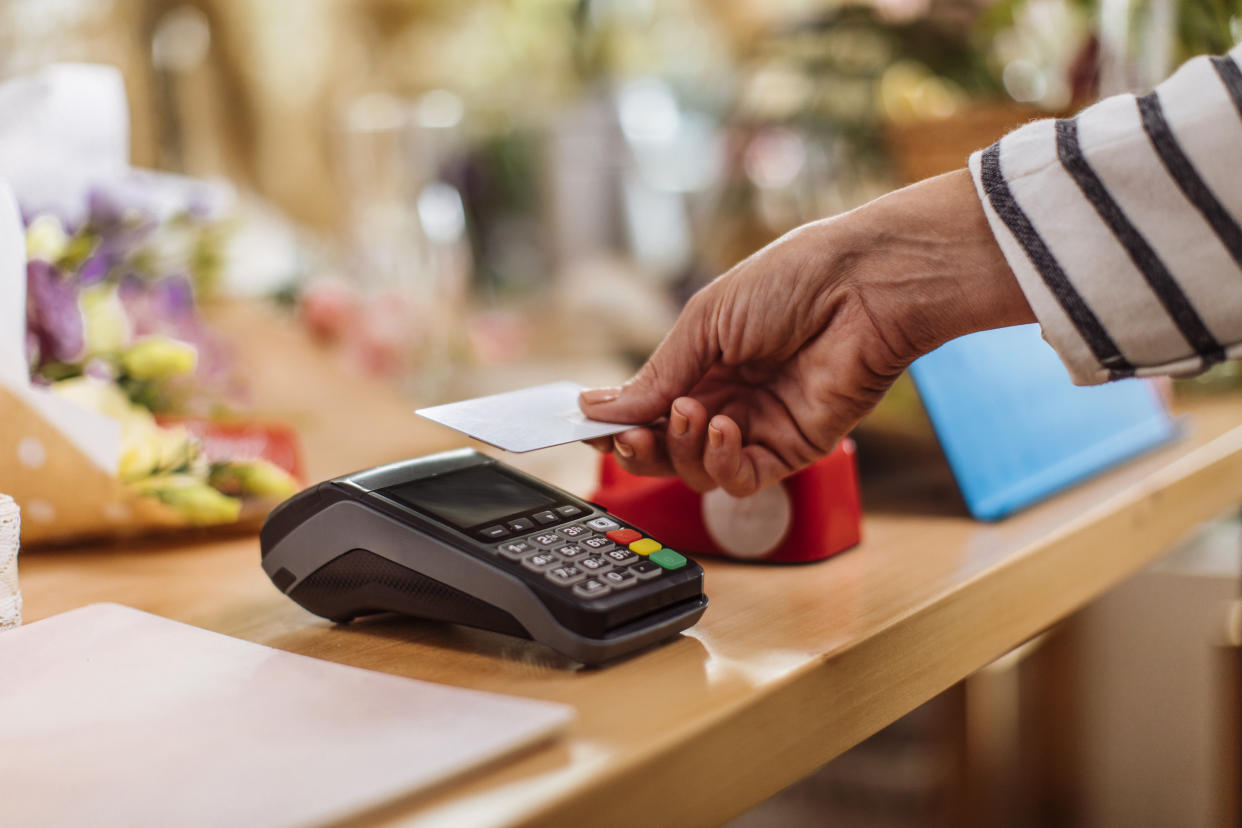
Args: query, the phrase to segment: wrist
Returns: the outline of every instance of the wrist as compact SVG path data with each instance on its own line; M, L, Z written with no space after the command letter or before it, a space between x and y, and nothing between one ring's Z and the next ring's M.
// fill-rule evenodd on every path
M887 315L903 321L901 334L921 353L971 332L1037 321L990 228L968 171L963 169L917 183L877 199L841 218L849 223L856 263L851 276L864 303L898 311Z

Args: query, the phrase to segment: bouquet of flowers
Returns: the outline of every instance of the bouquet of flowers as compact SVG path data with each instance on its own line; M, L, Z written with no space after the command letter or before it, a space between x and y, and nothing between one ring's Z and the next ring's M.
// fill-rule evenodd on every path
M0 327L0 449L10 460L0 464L0 489L14 495L25 516L23 535L27 542L138 532L149 528L233 522L297 491L297 458L274 463L264 448L271 440L292 448L292 436L279 429L252 426L246 440L238 440L235 426L217 426L213 419L238 398L224 345L203 323L197 306L218 284L229 227L230 191L218 185L111 164L61 174L45 164L40 176L30 175L29 155L44 164L42 147L25 148L0 131L0 177L14 182L15 199L0 181L0 316L24 325ZM79 85L79 93L102 78L98 73ZM76 148L66 157L79 158L85 154ZM43 97L56 102L56 88Z
M122 197L144 186L158 189L160 178L138 174L111 189L98 187L91 189L84 221L69 227L51 212L25 218L27 297L26 353L33 381L80 406L98 411L121 424L121 448L117 476L136 492L158 499L191 524L211 524L238 520L244 497L286 497L298 488L291 473L262 458L208 460L201 441L187 426L157 419L157 415L211 414L231 397L225 350L196 314L196 296L210 293L219 269L219 247L227 230L227 220L215 216L204 201L178 209L161 219L137 198L126 204Z

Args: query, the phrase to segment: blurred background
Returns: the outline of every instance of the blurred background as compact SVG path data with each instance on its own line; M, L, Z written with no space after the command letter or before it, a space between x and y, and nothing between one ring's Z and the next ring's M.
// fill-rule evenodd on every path
M264 302L338 368L400 388L411 407L553 379L605 382L623 378L655 346L691 293L745 255L805 221L845 211L895 187L964 165L968 154L1031 118L1070 112L1107 93L1148 90L1191 54L1227 51L1242 35L1239 0L508 0L0 0L0 80L71 60L117 66L129 101L131 163L212 182L226 206L194 240L190 283L197 303ZM1209 528L1173 558L899 722L739 821L736 825L1237 825L1237 706L1242 680L1224 621L1202 609L1236 595L1239 541L1236 522ZM910 386L901 383L860 434L863 464L934 450ZM226 381L198 389L206 399L154 395L142 400L156 414L244 405L248 395ZM48 381L91 371L91 363L55 358L48 338L31 370ZM1181 390L1192 393L1237 385L1236 368L1226 366ZM262 338L249 315L223 336ZM1181 619L1177 631L1152 628L1152 617ZM212 350L201 340L200 370ZM131 400L151 389L127 387Z
M754 249L800 223L848 209L894 187L962 165L968 154L1030 117L1072 110L1105 92L1148 89L1188 54L1228 49L1238 26L1231 0L1184 2L1173 0L878 0L862 2L723 0L513 0L509 2L205 0L7 0L0 4L0 75L13 76L56 61L94 61L120 67L129 101L132 163L232 183L247 210L246 262L227 282L233 291L283 295L321 337L343 340L363 369L402 380L427 401L458 396L452 366L517 363L534 350L640 357L651 349L689 293Z

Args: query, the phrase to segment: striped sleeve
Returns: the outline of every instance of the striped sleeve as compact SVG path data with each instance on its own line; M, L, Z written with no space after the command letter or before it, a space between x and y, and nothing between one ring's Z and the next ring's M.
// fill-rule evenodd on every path
M969 167L993 232L1042 327L1045 339L1056 349L1077 384L1091 384L1136 375L1196 373L1221 360L1242 358L1242 73L1242 45L1228 56L1193 58L1148 96L1121 95L1105 99L1071 119L1034 121L971 156Z

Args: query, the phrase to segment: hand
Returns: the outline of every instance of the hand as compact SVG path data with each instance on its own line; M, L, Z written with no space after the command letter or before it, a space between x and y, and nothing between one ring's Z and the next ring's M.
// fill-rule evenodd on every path
M990 230L968 173L961 170L905 188L838 217L803 225L747 258L692 297L669 334L638 373L622 387L583 391L579 407L593 419L649 424L592 443L603 450L613 449L625 469L644 475L679 475L696 491L720 487L733 496L745 496L804 467L825 455L878 401L913 360L950 339L977 330L1036 321Z

